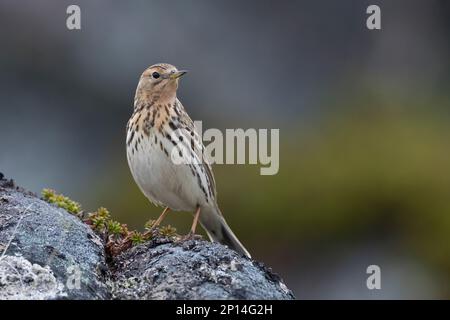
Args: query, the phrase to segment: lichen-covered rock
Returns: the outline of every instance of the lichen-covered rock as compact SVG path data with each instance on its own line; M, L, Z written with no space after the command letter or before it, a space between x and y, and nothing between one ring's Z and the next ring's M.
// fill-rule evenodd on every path
M160 237L141 245L133 247L115 257L105 257L104 243L90 228L77 217L40 199L35 195L15 186L11 180L5 180L0 173L0 299L181 299L294 299L293 294L276 275L259 263L242 256L222 245L202 240L174 241Z
M114 259L113 265L114 266L112 288L113 297L119 299L186 299L190 300L197 299L294 299L293 293L284 285L281 279L264 266L233 251L222 245L201 240L190 240L180 243L155 241L132 248Z
M14 186L13 182L9 180L0 180L0 254L4 256L0 264L4 273L9 270L11 276L18 274L5 263L15 256L19 256L25 269L28 262L36 271L38 266L49 270L58 285L63 284L63 289L55 291L53 295L27 296L30 292L17 285L17 280L23 280L32 274L32 270L23 273L24 279L14 279L3 276L0 285L0 299L5 297L6 292L10 297L35 299L44 298L90 299L104 299L110 297L105 281L107 270L102 242L92 231L89 227L76 217L59 208L39 199L34 195ZM21 291L14 294L14 288Z
M4 255L0 260L0 300L46 300L67 297L67 294L64 289L64 284L58 281L49 267L42 267L39 265L30 263L28 260L21 256L14 256Z

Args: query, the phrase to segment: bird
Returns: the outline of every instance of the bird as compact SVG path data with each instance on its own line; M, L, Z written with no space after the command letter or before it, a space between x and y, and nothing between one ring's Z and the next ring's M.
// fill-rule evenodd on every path
M141 75L136 89L134 101L134 109L126 127L126 147L128 164L133 177L141 192L148 198L151 203L165 208L153 225L152 229L158 227L169 211L186 211L194 214L193 222L190 230L185 239L195 238L196 225L200 223L211 241L223 244L243 255L251 258L250 253L241 243L228 225L218 206L217 199L216 183L210 163L204 153L205 148L199 135L195 129L194 124L177 96L177 91L180 78L186 74L187 70L178 70L175 66L165 63L157 63L145 69Z

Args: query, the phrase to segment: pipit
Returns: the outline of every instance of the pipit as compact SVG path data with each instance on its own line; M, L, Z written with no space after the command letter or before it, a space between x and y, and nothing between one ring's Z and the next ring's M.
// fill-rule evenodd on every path
M215 181L211 167L204 155L204 146L201 139L194 128L194 124L177 97L178 79L187 72L170 65L161 63L150 66L141 75L136 91L134 102L134 111L127 125L127 135L126 142L128 163L135 181L146 197L153 203L165 208L153 226L158 226L170 210L175 211L186 211L195 213L191 229L186 238L194 236L198 221L202 225L211 241L224 244L238 252L250 257L249 253L236 237L226 222L218 206Z

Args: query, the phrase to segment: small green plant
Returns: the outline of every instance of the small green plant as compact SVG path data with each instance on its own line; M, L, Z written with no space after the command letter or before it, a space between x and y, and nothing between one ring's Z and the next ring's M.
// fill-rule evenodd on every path
M126 237L126 236L130 234L130 232L127 225L125 224L121 224L122 230L122 236Z
M159 233L163 236L168 237L174 237L176 234L176 228L171 226L172 225L166 225L168 226L164 226L159 229Z
M110 215L109 211L105 208L104 207L100 207L96 212L90 214L89 217L92 224L95 230L102 231L109 228L108 227L110 220Z
M107 223L107 228L109 233L112 234L117 237L123 234L124 233L124 229L120 223L114 220L109 220Z
M137 245L145 242L144 236L139 232L135 231L132 231L130 235L130 240L131 240L133 245Z
M99 207L96 211L85 215L81 209L81 205L65 196L57 193L51 189L42 189L42 195L44 200L66 210L71 213L77 216L83 221L91 226L91 228L99 234L102 238L107 239L105 245L106 251L112 256L116 255L130 247L130 245L137 245L153 239L153 227L156 221L151 219L147 221L144 227L148 232L142 233L135 231L129 231L127 225L111 219L111 214L105 207ZM172 237L176 236L176 229L169 225L159 228L159 231L162 236L168 237Z
M71 213L77 215L81 213L81 205L78 203L61 194L57 194L54 190L50 189L43 189L42 192L43 199L48 202L54 204L59 207L62 208Z

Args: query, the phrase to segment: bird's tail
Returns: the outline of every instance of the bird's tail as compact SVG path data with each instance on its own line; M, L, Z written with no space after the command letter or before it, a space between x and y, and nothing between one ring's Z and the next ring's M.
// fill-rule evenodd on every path
M225 245L234 250L250 258L252 258L250 254L234 234L231 229L226 222L219 209L215 208L208 209L204 208L204 209L200 214L200 223L207 233L209 237L212 242L218 242Z

